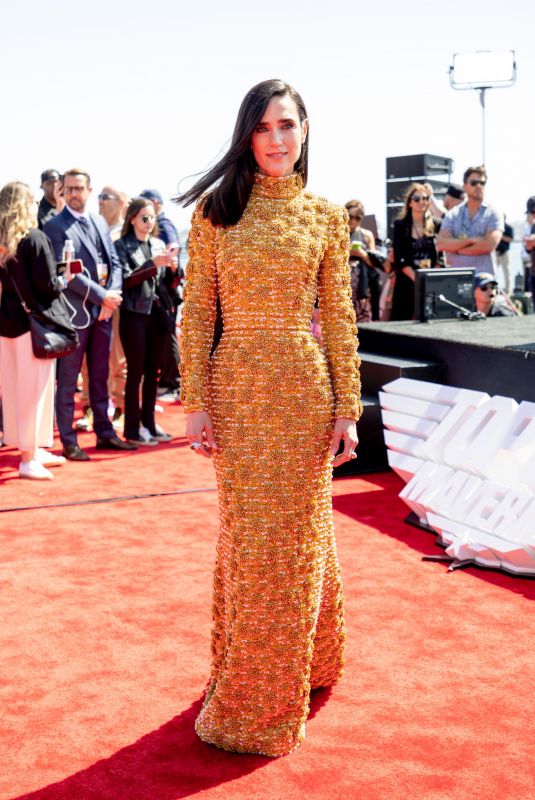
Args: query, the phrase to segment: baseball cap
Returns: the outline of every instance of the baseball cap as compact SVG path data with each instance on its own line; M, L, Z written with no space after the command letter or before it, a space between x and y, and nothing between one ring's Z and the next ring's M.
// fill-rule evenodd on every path
M161 205L163 205L163 199L160 193L155 189L145 189L140 193L140 197L158 202Z
M526 206L526 213L530 213L531 214L535 213L535 196L531 196L527 201Z
M463 188L456 184L449 184L446 191L446 194L456 199L463 199L464 195Z
M59 171L54 169L47 169L41 173L41 184L50 179L59 179L60 175Z
M474 286L477 288L483 288L489 284L489 283L493 283L497 285L497 281L495 276L493 274L485 272L481 272L475 275Z

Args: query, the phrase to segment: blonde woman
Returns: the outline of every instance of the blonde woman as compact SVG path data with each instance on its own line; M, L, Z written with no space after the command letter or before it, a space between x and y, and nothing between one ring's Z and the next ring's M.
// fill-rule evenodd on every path
M396 278L392 303L391 320L409 320L414 318L415 271L421 268L431 268L437 265L436 239L438 226L430 210L430 196L424 185L419 183L412 183L407 192L403 209L399 218L394 223L393 236L394 263Z
M37 206L28 185L20 182L10 182L0 190L0 278L2 290L0 304L0 382L2 389L4 432L4 443L21 450L20 477L38 480L50 480L54 476L47 467L63 464L65 459L48 452L44 448L53 446L54 370L55 360L36 359L33 353L28 316L22 304L19 292L28 308L39 311L55 321L69 326L69 319L60 294L64 281L57 277L55 260L48 237L37 228Z

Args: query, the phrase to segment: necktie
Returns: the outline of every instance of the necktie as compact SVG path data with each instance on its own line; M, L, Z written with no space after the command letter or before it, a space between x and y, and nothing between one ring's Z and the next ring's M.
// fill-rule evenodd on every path
M99 251L99 243L94 226L91 224L90 220L85 217L79 217L78 221L85 232L89 238L96 250Z

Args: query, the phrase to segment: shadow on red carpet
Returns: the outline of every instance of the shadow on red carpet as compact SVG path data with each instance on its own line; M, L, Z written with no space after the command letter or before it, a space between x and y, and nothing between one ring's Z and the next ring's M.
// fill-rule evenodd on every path
M108 798L115 800L172 800L194 795L215 786L234 781L274 762L274 759L262 756L230 753L203 743L194 732L194 722L203 702L200 698L188 708L158 729L144 736L133 744L120 750L109 758L100 760L88 768L51 785L17 797L10 800L102 800ZM317 689L312 693L309 719L314 717L330 697L331 688Z

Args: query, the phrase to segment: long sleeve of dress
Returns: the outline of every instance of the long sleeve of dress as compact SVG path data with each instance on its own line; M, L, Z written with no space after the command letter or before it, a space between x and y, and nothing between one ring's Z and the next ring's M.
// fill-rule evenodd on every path
M335 397L335 416L351 418L357 420L361 414L359 365L356 320L351 298L349 263L349 231L346 210L336 206L331 213L328 234L328 244L319 270L318 290L323 340Z
M189 259L186 271L184 302L181 325L182 342L181 351L181 396L185 412L207 410L209 361L213 340L216 315L217 289L215 258L215 230L208 218L203 217L202 208L198 205L193 216L188 246Z

